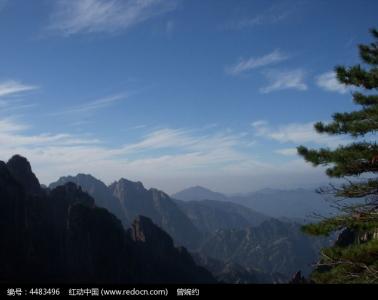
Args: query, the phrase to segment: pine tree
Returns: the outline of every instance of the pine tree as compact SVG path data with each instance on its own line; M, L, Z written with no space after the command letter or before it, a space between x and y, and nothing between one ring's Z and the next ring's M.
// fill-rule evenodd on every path
M327 217L318 223L310 224L303 227L305 232L315 235L328 235L333 232L341 233L334 246L322 250L321 258L310 277L315 283L378 283L378 147L375 134L378 130L378 30L373 28L371 32L374 40L370 45L359 45L359 52L363 64L347 67L339 66L335 69L339 83L353 87L354 92L352 94L354 103L359 106L359 110L342 113L335 113L332 117L333 121L326 124L319 122L314 125L315 129L318 133L332 135L349 135L352 140L350 144L339 146L335 149L326 148L316 149L309 149L303 146L298 147L298 153L308 162L315 166L327 166L326 173L331 178L343 178L346 183L336 186L332 185L328 188L321 188L319 192L333 194L340 208L340 212L337 216Z

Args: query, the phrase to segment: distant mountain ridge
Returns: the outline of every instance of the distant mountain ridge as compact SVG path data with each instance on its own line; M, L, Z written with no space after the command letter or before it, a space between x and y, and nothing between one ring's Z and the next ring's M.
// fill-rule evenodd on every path
M324 196L317 193L314 190L304 189L281 190L268 188L246 194L232 195L228 196L220 193L215 192L203 187L192 187L172 195L173 198L184 201L197 200L215 200L234 203L242 205L262 214L268 216L281 219L283 218L304 221L312 220L314 214L327 215L336 211L331 207Z
M210 233L219 229L229 229L244 228L250 226L257 226L267 219L271 218L239 204L223 201L208 200L196 201L184 201L176 200L177 204L189 218L195 226L206 233Z
M207 200L226 201L228 200L227 196L224 195L220 193L215 192L211 190L201 186L193 186L195 187L190 187L181 191L171 195L172 198L184 201L194 201Z

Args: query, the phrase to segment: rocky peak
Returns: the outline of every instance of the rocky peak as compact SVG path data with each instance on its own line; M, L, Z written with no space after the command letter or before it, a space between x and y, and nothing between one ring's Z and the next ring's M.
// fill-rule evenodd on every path
M114 194L113 195L119 199L134 198L140 198L140 196L145 195L147 191L141 182L134 182L123 178L118 181L115 182L109 186L110 191Z
M304 276L303 277L301 271L299 271L295 273L292 278L289 282L289 284L308 284L312 282L308 281Z
M140 181L135 182L128 180L124 178L121 178L117 183L117 184L122 186L128 189L134 190L137 191L145 191L145 189L143 185Z
M29 161L25 158L19 155L14 155L7 163L7 167L12 176L22 185L27 193L32 194L40 194L42 190L41 189L40 184L37 178L33 172Z

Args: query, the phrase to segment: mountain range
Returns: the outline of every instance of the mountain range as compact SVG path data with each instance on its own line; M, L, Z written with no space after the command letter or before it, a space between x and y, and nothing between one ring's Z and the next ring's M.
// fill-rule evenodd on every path
M289 220L283 221L238 203L226 201L227 197L215 192L216 200L199 200L202 191L210 198L212 192L203 188L195 187L197 199L190 200L188 190L180 194L188 196L185 201L176 199L154 188L146 189L141 182L133 182L123 178L108 186L91 175L81 174L63 177L46 187L41 186L26 158L16 155L6 163L0 161L0 234L7 242L0 250L0 281L74 282L143 283L175 282L190 283L222 282L229 283L249 283L286 282L298 269L306 274L310 269L310 265L317 260L319 249L329 243L327 239L311 238L300 232L300 225Z
M139 215L146 216L170 235L177 246L184 246L198 258L196 262L207 269L211 268L218 280L232 283L241 282L281 282L284 278L289 279L294 272L301 270L305 273L309 270L310 264L316 261L319 247L328 244L327 240L306 238L300 231L300 225L290 221L279 221L271 216L260 213L246 206L234 202L226 201L227 197L215 192L219 200L198 200L188 201L178 200L157 189L146 189L141 182L133 182L123 178L107 186L90 175L80 175L64 177L49 185L50 189L69 182L73 182L80 186L94 198L97 205L104 205L103 196L105 192L104 186L112 202L116 199L121 207L123 224L127 224L131 220ZM207 196L211 196L212 191L199 187L194 187L197 197L201 199L201 192L205 192ZM117 206L113 205L106 207L111 211ZM207 264L215 259L217 263ZM99 196L96 191L102 191ZM100 185L101 189L93 186Z
M94 199L74 183L69 182L51 189L42 189L26 158L16 155L6 163L0 161L0 235L4 242L0 248L0 282L19 282L93 283L216 283L215 278L205 268L198 266L185 248L175 247L172 238L148 218L141 216L136 217L129 228L125 229L120 220L106 209L97 207Z
M57 181L49 185L49 189L71 182L75 183L95 199L96 205L106 208L121 219L126 226L135 218L140 215L146 216L172 236L176 244L181 246L192 247L201 239L201 234L184 213L179 209L177 205L168 195L161 191L154 189L147 190L141 182L133 182L123 178L115 182L108 187L102 182L90 175L79 174L75 176L62 177ZM111 205L106 202L109 198Z

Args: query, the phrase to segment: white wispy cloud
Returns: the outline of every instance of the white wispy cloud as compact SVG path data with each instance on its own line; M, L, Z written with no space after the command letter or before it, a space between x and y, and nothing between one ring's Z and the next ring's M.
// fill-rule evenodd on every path
M14 80L8 80L0 82L0 115L4 116L8 116L15 112L25 110L37 106L37 103L31 103L29 100L27 103L23 97L26 92L34 90L39 89L39 87L34 85L27 84Z
M255 128L268 125L268 121L264 120L258 120L253 122L252 121L251 126Z
M141 140L116 147L106 146L96 139L90 139L83 136L65 133L55 134L44 133L40 134L30 134L26 125L17 123L13 120L0 120L0 158L8 157L16 153L20 153L28 157L39 165L45 166L40 171L44 179L52 180L63 174L88 171L102 174L106 174L107 179L115 179L129 173L136 175L143 176L165 172L172 174L185 174L191 170L200 170L205 173L208 167L216 168L233 163L239 163L251 159L237 150L241 137L237 134L217 133L210 136L194 134L191 130L166 128L154 131L144 136ZM157 152L158 149L166 150Z
M294 156L298 154L296 148L282 148L284 149L279 149L275 151L275 153L280 154L286 156Z
M119 94L109 96L84 103L77 106L71 107L61 111L53 113L49 115L63 115L67 114L86 113L91 112L105 108L106 108L118 102L127 98L127 94L126 93L123 93Z
M23 84L23 83L13 80L10 80L6 81L0 82L0 97L9 96L19 94L19 93L37 89L39 88L36 86Z
M348 88L347 86L339 82L334 71L331 71L324 73L316 77L316 83L318 86L324 90L332 92L336 92L342 94L343 94L347 93L349 89Z
M29 127L24 124L23 124L15 122L11 119L7 118L8 119L0 119L0 132L3 133L7 133L7 134L24 130L28 128Z
M257 26L278 24L279 23L286 20L290 17L297 11L300 9L303 3L299 1L294 1L278 1L273 5L262 11L251 16L245 16L244 13L238 18L231 21L227 23L224 27L231 30L241 30L251 28L253 28Z
M231 75L238 75L244 72L246 72L254 69L271 65L288 59L288 55L284 54L284 53L277 49L272 52L260 57L252 57L248 59L241 59L240 61L233 65L226 68L226 72Z
M294 69L296 70L282 71L273 71L265 72L265 75L270 82L270 84L260 89L260 93L269 93L275 91L289 89L293 89L303 91L307 90L308 87L304 81L305 77L305 72L301 69Z
M156 130L148 134L140 141L132 144L126 145L120 150L124 153L133 152L137 152L154 149L178 149L196 152L211 151L214 149L214 145L218 145L218 147L231 148L241 143L241 134L233 134L230 132L220 132L209 135L204 134L200 135L194 133L194 131L185 129L179 129L165 128L163 129Z
M13 148L14 147L26 146L35 147L41 146L42 147L47 147L52 145L59 146L57 145L64 146L62 145L70 146L77 145L96 144L101 142L96 139L89 139L65 133L55 134L46 134L48 133L34 135L36 134L29 135L22 133L26 130L30 128L28 125L24 124L8 118L9 119L0 119L0 145L5 148L9 147Z
M112 33L125 30L154 17L166 13L175 9L177 5L177 0L59 0L56 4L54 10L50 18L51 22L48 28L49 30L58 32L66 36L82 33Z
M286 19L290 16L291 12L292 11L284 11L280 12L268 12L260 14L250 18L242 18L238 20L234 21L231 22L227 24L226 28L239 30L249 28L255 27L261 25L275 24L280 22Z
M282 143L293 143L297 145L309 143L323 146L327 146L334 147L345 142L345 138L338 136L331 136L317 133L314 128L314 122L309 122L307 123L291 123L279 126L272 126L268 124L263 124L259 126L254 126L255 134L258 136L270 139Z

